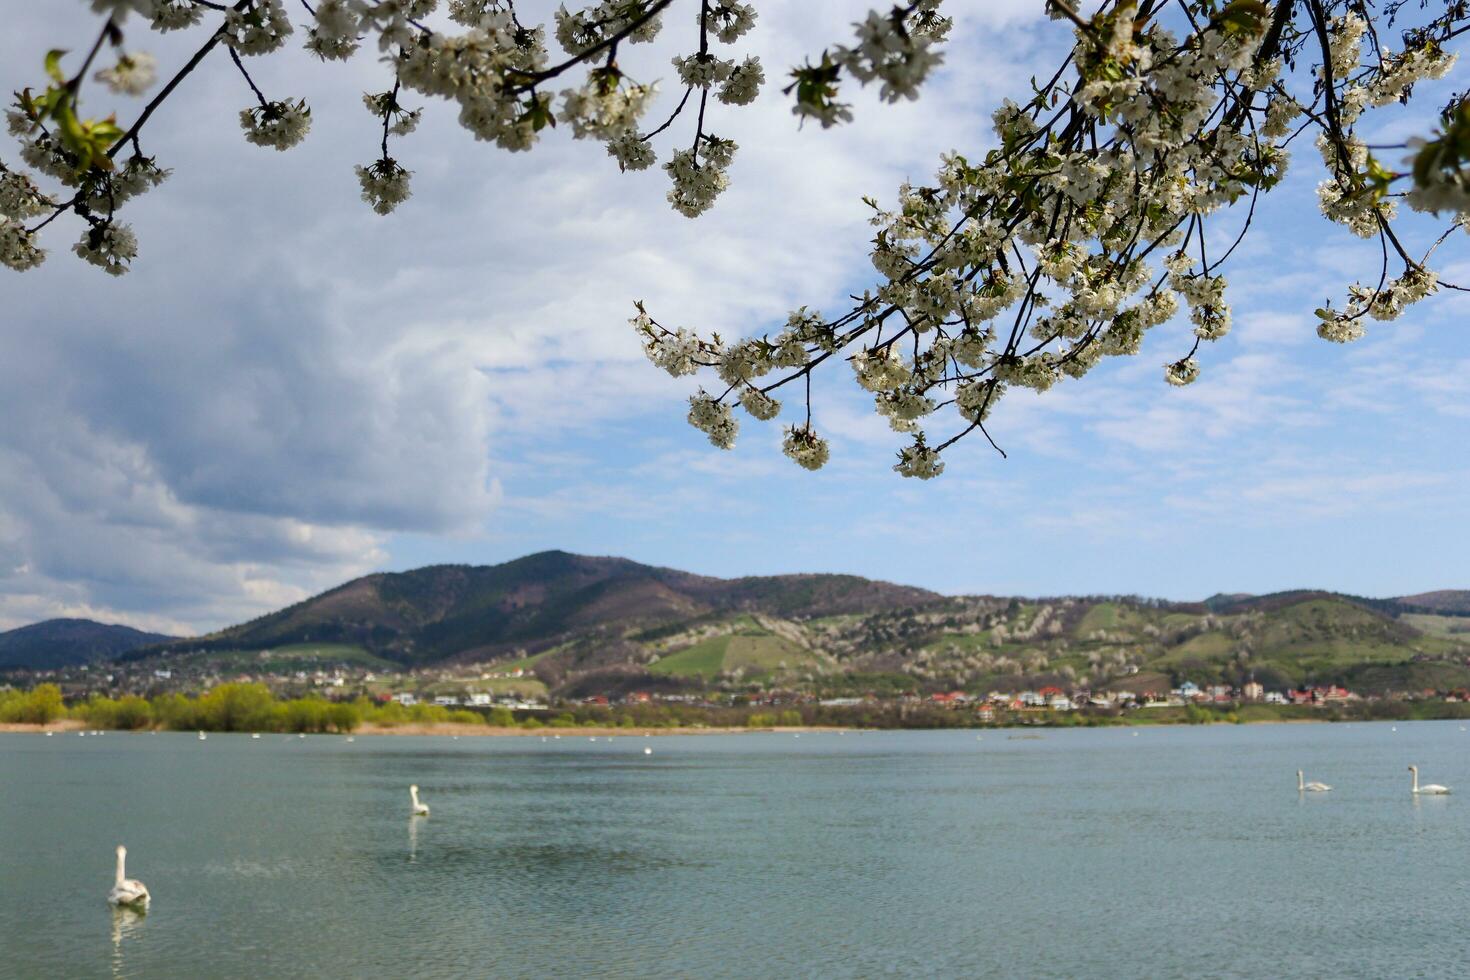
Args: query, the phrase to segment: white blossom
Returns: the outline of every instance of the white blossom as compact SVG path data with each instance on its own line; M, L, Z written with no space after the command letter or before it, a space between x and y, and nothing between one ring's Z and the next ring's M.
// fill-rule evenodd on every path
M361 188L362 199L378 214L387 215L411 196L410 179L411 173L391 158L382 158L367 166L357 165L355 169Z
M926 446L921 438L899 451L899 461L894 467L895 471L906 477L927 480L937 476L943 472L945 465L938 452Z
M129 225L107 222L89 227L73 247L73 251L84 260L101 268L110 275L120 276L128 272L128 263L137 255L137 241Z
M727 450L733 448L738 430L738 422L734 417L729 406L713 398L702 389L695 395L690 397L689 423L706 434L712 445Z
M1196 380L1199 374L1199 363L1192 355L1177 361L1165 365L1165 379L1170 385L1179 386L1186 386Z
M808 425L788 427L783 442L783 453L804 468L810 470L820 469L829 459L829 448L827 442L818 436Z
M157 61L152 55L145 52L134 52L121 55L114 66L98 70L94 75L95 79L103 83L114 93L135 96L143 94L156 80Z
M765 421L775 418L781 408L781 403L775 399L755 388L747 388L740 396L740 401L745 410L755 418L759 420Z
M352 0L317 0L314 16L315 22L309 31L305 47L323 60L344 60L356 52L359 46L359 33L363 26L358 11L353 8Z
M311 121L311 111L304 100L288 101L271 101L263 106L254 106L241 110L239 116L247 141L256 145L283 151L297 145L309 132Z
M729 78L734 68L733 62L708 53L697 53L684 57L677 57L672 60L682 82L689 87L708 88Z
M0 263L15 271L26 271L39 265L44 261L46 254L45 250L36 245L32 236L19 219L0 214Z
M648 141L642 138L634 131L629 130L607 141L607 151L617 162L621 171L638 171L646 169L656 162L657 157L655 151Z
M698 158L694 150L679 150L663 168L670 174L674 185L667 196L674 209L688 217L697 217L712 206L716 197L728 186L729 180L726 171L736 147L732 141L706 135L700 146Z
M720 102L731 105L746 105L754 101L765 78L764 72L757 57L749 57L733 68L730 74L721 87L717 97Z
M206 8L189 0L153 0L151 12L151 25L154 30L165 32L184 29L194 26L202 20Z
M41 191L27 175L0 167L0 217L21 220L41 215L55 206L55 202Z
M259 55L273 52L281 47L293 29L285 10L282 0L256 0L244 9L228 7L222 32L225 40L241 55Z
M708 5L708 15L704 18L702 26L707 27L721 43L730 44L737 40L752 28L756 19L756 12L750 4L733 0L716 0Z

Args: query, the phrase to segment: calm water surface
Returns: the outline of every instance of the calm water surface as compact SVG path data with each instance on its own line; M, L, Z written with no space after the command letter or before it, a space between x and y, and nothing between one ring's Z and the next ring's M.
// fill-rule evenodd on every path
M1470 736L1453 723L1302 725L1047 732L1038 740L960 731L598 739L329 737L145 735L0 735L0 975L11 977L545 976L758 977L988 976L1149 977L1466 976L1470 970ZM155 896L148 916L117 915L105 904L116 843L129 846L129 874L146 882ZM1407 764L1464 795L1412 799ZM406 786L417 781L433 816L411 821ZM1332 793L1297 795L1295 769L1334 785Z

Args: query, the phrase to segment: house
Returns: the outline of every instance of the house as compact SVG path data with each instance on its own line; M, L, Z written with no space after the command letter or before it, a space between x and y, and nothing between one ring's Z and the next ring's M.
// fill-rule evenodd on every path
M434 704L441 706L448 707L457 706L460 702L457 697L449 695L443 695L434 697Z
M1045 703L1045 698L1041 693L1029 690L1020 692L1016 699L1022 707L1044 707Z
M393 700L404 706L411 706L417 703L417 698L415 694L408 692L401 692L393 696Z
M1073 705L1071 699L1064 694L1056 694L1049 697L1047 701L1047 707L1053 710L1064 711L1068 711L1073 710Z
M469 705L477 707L489 707L492 703L492 698L491 694L484 692L477 692L470 695L468 701Z
M1288 699L1284 694L1278 691L1264 693L1263 699L1266 704L1288 704Z
M1250 702L1258 702L1264 699L1264 686L1253 680L1246 683L1242 688L1242 695L1244 700Z
M977 719L984 723L994 722L996 716L996 710L995 706L989 703L981 703L977 708L976 713Z

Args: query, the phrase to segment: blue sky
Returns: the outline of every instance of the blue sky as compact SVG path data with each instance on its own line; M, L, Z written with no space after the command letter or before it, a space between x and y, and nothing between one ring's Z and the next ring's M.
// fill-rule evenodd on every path
M415 196L390 218L375 216L359 201L351 165L371 159L377 142L358 93L385 87L371 57L320 67L299 52L260 63L256 78L272 97L307 96L314 128L304 145L283 155L244 144L233 116L249 99L228 62L208 63L160 116L145 147L176 175L130 209L142 252L131 275L116 281L66 255L75 228L50 237L51 261L36 273L0 276L0 418L0 626L74 614L177 630L207 629L258 614L364 572L440 562L492 563L548 548L616 555L718 575L839 570L961 593L1137 593L1175 598L1312 586L1379 596L1470 585L1466 428L1470 416L1466 299L1444 293L1345 348L1315 338L1311 309L1374 271L1375 251L1317 216L1315 151L1298 146L1289 183L1267 199L1230 269L1235 331L1203 354L1203 379L1184 391L1163 384L1161 365L1187 351L1187 324L1158 327L1140 354L1040 396L1018 391L997 410L992 429L1008 460L974 439L949 450L945 475L923 484L890 472L899 443L841 370L817 385L816 425L833 439L833 463L812 475L779 455L780 424L746 421L735 451L720 454L682 420L689 386L647 366L625 321L640 298L665 322L735 335L769 328L802 303L829 310L871 283L861 194L889 200L902 179L924 180L942 151L986 146L988 113L1066 40L1030 0L952 5L960 23L944 69L917 103L882 107L864 93L851 127L799 130L775 84L750 109L724 111L713 128L740 141L730 188L712 213L693 223L667 208L661 171L621 176L598 147L554 135L533 153L511 156L468 138L439 103L397 155L415 174ZM749 44L774 80L806 54L843 37L866 3L759 3L762 19ZM22 10L6 52L80 45L90 19L76 8ZM646 77L668 77L667 57L688 44L673 30L643 62ZM3 88L36 83L40 71L0 58ZM1440 249L1440 269L1470 271L1463 235ZM147 37L165 72L187 42ZM1388 120L1384 134L1402 136L1416 120ZM1465 87L1463 66L1444 85Z

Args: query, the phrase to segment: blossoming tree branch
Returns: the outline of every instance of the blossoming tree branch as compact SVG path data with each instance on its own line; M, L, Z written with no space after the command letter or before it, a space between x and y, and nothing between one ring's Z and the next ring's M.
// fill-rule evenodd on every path
M689 420L722 449L734 446L737 406L760 421L776 418L787 391L799 391L805 418L785 429L785 453L805 468L820 468L830 453L813 420L811 376L822 365L845 361L893 428L908 437L895 469L926 480L943 471L942 451L978 430L1010 388L1042 390L1086 374L1106 356L1137 354L1145 332L1187 310L1194 342L1163 368L1167 383L1186 386L1200 375L1199 349L1231 328L1224 265L1248 232L1259 200L1282 183L1292 143L1310 138L1322 162L1319 204L1325 217L1381 247L1378 267L1317 313L1321 337L1341 344L1363 336L1365 320L1389 320L1439 288L1465 288L1439 279L1429 264L1436 251L1470 216L1470 102L1462 91L1438 109L1439 125L1404 143L1374 146L1358 135L1375 109L1412 103L1419 83L1446 77L1470 23L1470 0L1110 0L1080 8L1068 0L1040 0L1071 44L1052 75L995 109L989 148L945 155L931 185L903 187L890 207L870 199L876 281L836 317L800 308L778 330L734 342L664 325L639 303L633 323L652 362L677 377L708 370L719 382L691 398ZM409 198L411 172L394 154L421 117L415 96L450 101L476 138L522 152L560 125L575 138L601 141L621 170L645 170L665 156L670 206L693 219L709 209L726 186L737 146L715 134L719 113L754 102L767 79L759 58L732 49L754 24L756 10L740 0L613 0L551 12L547 23L509 0L300 0L300 11L281 0L87 0L100 21L96 38L76 51L37 52L38 86L17 93L7 119L24 167L0 161L0 264L23 271L46 259L42 238L64 218L80 225L74 253L116 276L138 257L138 242L120 213L130 199L162 183L170 173L145 152L148 123L203 60L221 53L235 65L249 101L238 116L248 143L284 151L308 136L312 113L305 97L271 98L253 81L250 62L281 50L294 35L323 61L340 61L374 48L384 67L383 90L364 94L379 156L355 168L365 202L385 215ZM867 14L850 39L793 68L782 91L799 119L830 128L852 119L844 86L877 84L885 101L914 98L942 59L951 24L936 0L918 0ZM680 98L667 118L648 119L656 85L634 78L618 57L657 36L665 23L688 24L688 53L673 60ZM156 59L131 44L146 30L195 32L200 46L160 85ZM119 123L99 87L113 94L152 95L133 119ZM1400 205L1442 219L1430 234L1397 222ZM1229 247L1207 248L1222 221Z

